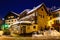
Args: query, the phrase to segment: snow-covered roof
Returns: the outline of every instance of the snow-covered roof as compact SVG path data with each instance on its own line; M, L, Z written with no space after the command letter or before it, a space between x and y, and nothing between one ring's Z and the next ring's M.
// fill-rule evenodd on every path
M20 23L32 23L29 21L19 21L21 22L18 21L12 24L12 25Z
M20 20L24 20L24 19L32 17L30 16L35 16L34 13L28 16L26 16L20 19Z
M20 23L32 23L29 21L20 21Z
M11 10L12 13L18 16L20 15L16 13L12 11Z
M31 9L26 9L19 14L21 14L26 11L27 12L31 11L29 10Z
M13 22L13 26L15 24L21 23L18 21L14 23Z
M18 21L12 24L13 25L20 23L32 23L29 21ZM11 26L10 24L9 26Z
M43 5L43 3L34 8L30 11L29 10L28 14L36 10Z
M60 8L58 9L57 9L51 12L55 12L60 10Z

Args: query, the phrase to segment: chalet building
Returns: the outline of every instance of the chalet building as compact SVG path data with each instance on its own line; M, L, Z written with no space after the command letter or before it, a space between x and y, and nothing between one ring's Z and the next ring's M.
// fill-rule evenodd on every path
M17 13L13 12L8 12L8 14L4 17L5 19L5 23L9 25L11 25L17 21L19 17L19 15Z
M39 5L28 12L28 13L25 13L25 16L22 17L22 18L19 19L19 22L21 22L21 21L28 21L31 22L30 24L31 24L31 25L28 25L27 23L24 23L24 22L20 23L21 31L20 31L21 33L31 33L31 32L34 32L39 30L44 30L46 27L49 27L47 26L48 22L50 19L49 19L50 17L49 17L49 13L46 8L45 4L42 3L42 4ZM23 12L22 14L24 14ZM26 14L28 14L27 16ZM24 24L22 25L22 24ZM33 26L32 25L33 25ZM25 30L25 31L24 31ZM22 31L22 32L21 31Z
M51 12L51 21L50 19L48 23L49 25L50 26L58 30L59 32L60 30L59 31L60 27L60 8Z

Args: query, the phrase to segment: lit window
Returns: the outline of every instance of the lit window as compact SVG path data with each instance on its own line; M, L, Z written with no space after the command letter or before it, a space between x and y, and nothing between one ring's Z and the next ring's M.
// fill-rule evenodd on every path
M11 18L14 18L14 16L11 16Z
M9 16L8 18L10 18Z

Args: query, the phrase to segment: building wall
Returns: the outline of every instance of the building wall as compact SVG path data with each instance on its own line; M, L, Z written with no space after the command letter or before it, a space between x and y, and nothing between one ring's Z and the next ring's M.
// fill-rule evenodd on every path
M33 25L26 27L26 33L31 33L29 32L33 33L31 32L37 32L38 30L38 26L34 24L35 25ZM29 29L29 27L30 27L30 28Z
M32 19L33 18L34 23L32 23L32 26L25 25L26 26L26 33L28 33L28 32L33 32L33 29L35 32L36 30L38 31L38 30L40 30L41 28L43 28L43 31L45 27L48 27L47 23L48 24L48 21L50 20L50 18L49 16L48 13L44 5L43 5L39 8L38 9L28 14L30 14L20 19L20 20L25 20L26 21L26 19L29 21L30 21L30 19ZM33 25L37 25L37 28L35 29L33 28L34 26ZM30 30L27 28L30 27ZM36 24L35 22L37 22ZM22 24L21 26L23 26ZM36 12L36 15L35 15ZM32 17L32 16L34 16ZM32 14L33 14L33 15ZM30 16L31 15L31 16ZM36 17L35 17L36 16ZM28 19L29 19L29 20Z
M20 30L21 28L20 33L24 33L25 30L25 33L30 33L39 31L38 30L38 25L34 24L35 25L30 24L32 25L20 25ZM25 28L22 27L26 26L25 27Z
M17 22L17 21L19 18L19 14L18 14L14 12L10 11L11 12L7 12L9 13L4 17L5 21L6 24L11 25L16 22Z
M46 9L45 6L43 6L41 7L37 10L34 12L37 12L37 24L39 28L39 30L42 26L44 28L46 25L46 28L49 20L49 17L47 11L44 9Z
M17 22L18 18L19 17L15 18L14 14L13 16L8 16L6 20L5 18L5 23L11 25L16 22Z
M51 12L51 15L52 19L50 20L49 21L48 23L50 27L51 26L54 24L59 24L60 22L60 10L55 11Z
M5 24L6 23L10 25L11 25L17 21L17 19L8 19L10 20L5 20Z

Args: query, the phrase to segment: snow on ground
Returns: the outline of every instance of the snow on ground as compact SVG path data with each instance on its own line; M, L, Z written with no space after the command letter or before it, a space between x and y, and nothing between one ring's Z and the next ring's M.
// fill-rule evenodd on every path
M48 36L52 36L50 37L55 36L60 36L60 33L58 31L54 30L51 30L43 32L43 34L38 34L36 33L31 36L33 37L37 37Z
M60 36L60 33L59 32L55 30L50 30L52 31L48 31L44 32L44 36Z

